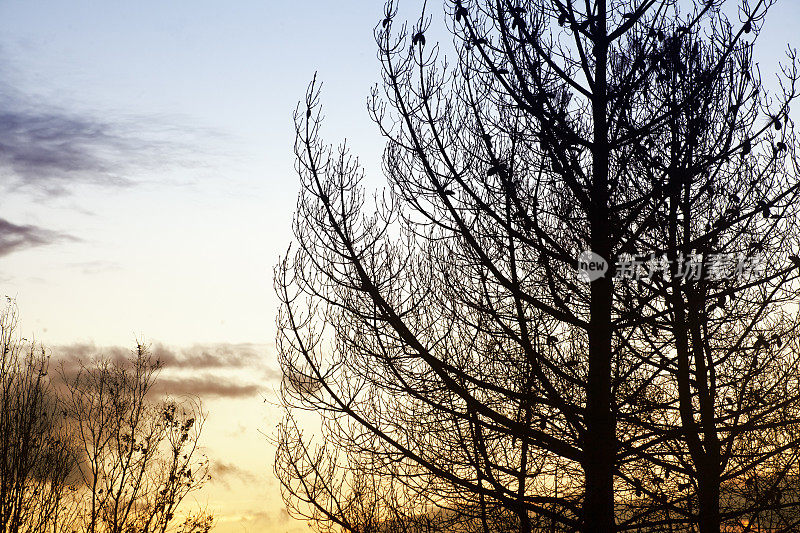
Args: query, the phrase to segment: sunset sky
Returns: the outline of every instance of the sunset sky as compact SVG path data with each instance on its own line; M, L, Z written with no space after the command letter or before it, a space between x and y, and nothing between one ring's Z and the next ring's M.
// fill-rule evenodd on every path
M141 338L177 362L161 376L175 393L200 396L209 415L204 442L215 468L213 481L196 499L217 515L219 532L306 532L306 527L286 516L272 471L273 450L268 440L281 413L274 403L280 376L274 353L276 300L272 288L272 267L290 243L289 227L298 187L293 167L292 112L315 71L323 82L326 139L335 143L346 137L372 176L376 176L382 144L365 110L370 87L380 79L372 32L382 13L381 1L171 0L106 1L0 0L0 293L17 299L23 334L42 343L54 353L97 354L129 349ZM767 20L757 56L767 82L800 22L800 1L780 1ZM433 13L441 19L441 5L433 2ZM409 0L401 3L412 8L422 3Z

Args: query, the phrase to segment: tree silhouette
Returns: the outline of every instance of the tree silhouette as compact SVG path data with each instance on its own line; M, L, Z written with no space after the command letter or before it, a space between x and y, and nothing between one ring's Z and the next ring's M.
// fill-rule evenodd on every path
M150 355L146 347L139 344L131 359L123 362L98 359L86 366L83 362L76 375L70 376L62 369L67 390L63 401L65 417L72 424L79 451L75 458L81 481L74 500L80 528L88 532L121 533L129 531L160 532L179 530L186 533L209 531L211 519L203 515L188 517L183 524L177 524L177 509L186 496L201 487L209 478L208 459L201 455L199 441L205 417L200 405L195 402L151 399L152 391L162 364Z
M315 79L295 115L297 168L302 185L293 227L296 246L276 267L276 289L281 299L278 345L285 376L283 400L289 412L279 431L276 467L289 506L324 529L382 530L354 519L354 503L368 503L370 523L399 523L395 514L447 518L449 530L495 531L502 525L519 531L720 530L722 520L752 528L762 510L789 532L797 499L750 491L748 484L787 484L796 458L796 360L790 339L753 363L753 354L769 339L796 334L796 316L782 306L797 299L797 268L785 259L786 244L796 237L794 141L787 106L796 97L794 55L783 72L782 95L768 97L752 64L752 42L772 1L743 2L737 26L727 20L720 1L691 2L610 0L583 2L498 0L448 3L457 57L453 66L440 59L425 12L415 25L395 28L396 8L390 1L376 33L385 91L374 90L368 107L387 143L382 164L390 189L369 199L362 188L363 171L344 145L334 149L320 141L319 86ZM608 260L651 253L669 265L658 280L650 263L646 280L602 277L587 283L575 274L576 257L586 249ZM690 279L684 269L691 254L753 257L763 253L765 270L754 278ZM321 444L305 439L293 414L299 408L321 414ZM753 387L763 387L759 407L752 409ZM366 484L373 493L366 499L355 488Z
M681 62L666 68L671 77L661 87L666 106L675 94L699 87L698 94L671 122L660 151L672 180L679 184L666 201L670 212L660 230L674 257L695 253L704 258L705 274L696 279L672 275L671 282L660 289L669 308L668 329L674 340L675 357L667 363L675 378L679 415L684 436L680 470L687 474L696 494L696 517L701 531L719 531L721 527L741 527L769 519L775 511L783 515L767 527L772 531L791 531L797 527L797 493L779 501L770 494L768 503L749 488L754 477L769 477L775 487L786 483L789 472L796 468L798 408L797 312L786 307L798 301L797 266L786 256L797 247L797 189L794 133L784 123L790 101L796 97L796 71L787 71L788 86L771 107L752 61L752 44L733 49L728 61L716 57L727 48L707 45L702 39L687 39L682 45ZM737 263L728 258L757 258L761 268L750 275L735 274ZM721 64L726 72L712 79L708 71ZM754 21L747 21L741 31L753 31ZM731 39L730 28L722 30L724 39Z
M74 466L71 457L71 445L63 419L59 414L56 392L48 376L49 361L43 350L19 337L17 331L17 313L15 303L9 300L0 313L0 433L0 532L41 532L55 526L63 514L62 505Z
M213 516L202 511L188 514L178 508L187 496L197 490L209 479L208 460L200 454L199 441L205 416L198 402L154 398L152 392L161 366L141 344L128 361L101 359L80 366L76 372L62 360L60 379L52 380L47 353L17 334L17 313L13 300L0 313L0 532L39 532L156 533L207 533L213 526Z
M651 113L683 103L648 152L650 165L639 173L657 173L665 177L663 211L650 214L656 224L642 223L639 242L666 255L673 269L649 277L623 296L645 307L664 309L663 316L643 322L633 341L641 354L651 345L652 361L673 378L658 383L668 394L639 392L650 429L667 436L676 420L684 436L677 443L664 438L660 456L646 476L661 480L654 495L664 500L663 492L685 493L687 498L671 511L697 522L701 531L720 531L721 526L745 528L758 521L775 520L770 531L790 531L797 526L797 496L790 491L779 505L771 492L767 506L764 495L754 498L751 477L769 476L775 484L786 483L788 473L796 465L798 396L797 391L796 312L786 307L798 300L796 266L787 255L796 247L797 231L795 159L789 148L796 145L793 132L781 123L795 94L796 71L786 71L788 84L775 103L769 101L752 62L752 42L733 49L723 44L733 39L730 27L722 27L717 34L684 32L681 41L670 43L672 58L660 63L662 80L651 93ZM681 259L693 257L701 271L680 271ZM672 483L662 480L674 474Z

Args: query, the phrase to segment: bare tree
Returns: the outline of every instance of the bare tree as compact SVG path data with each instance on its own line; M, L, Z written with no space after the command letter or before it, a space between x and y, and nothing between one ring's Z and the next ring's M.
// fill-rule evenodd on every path
M376 30L385 93L373 92L369 108L387 142L383 167L391 188L369 202L361 185L363 173L344 145L335 149L320 142L319 87L315 80L295 115L297 167L302 185L294 226L296 248L276 268L276 289L282 301L278 340L285 376L283 397L289 413L302 409L319 411L323 443L312 445L289 414L280 430L277 469L290 507L324 527L364 530L347 517L353 489L367 478L375 493L368 508L385 521L399 505L429 516L433 509L446 510L488 533L492 516L511 516L516 530L647 531L720 530L720 488L737 486L753 468L770 480L795 463L785 439L794 436L794 395L762 409L753 421L722 413L758 379L775 392L792 389L794 366L788 349L771 352L770 363L742 366L751 354L734 340L795 331L793 320L779 320L781 305L795 296L796 269L778 261L781 238L796 234L794 136L771 139L770 131L786 131L788 104L796 97L794 56L783 73L788 85L773 106L753 80L751 41L772 2L743 2L740 22L734 26L721 11L722 2L602 0L582 2L498 0L448 3L457 57L453 67L440 59L425 12L414 26L398 25L393 1ZM749 283L689 283L676 268L689 253L744 253L754 240L765 250L774 269ZM668 260L665 282L616 280L609 275L584 284L575 274L575 259L585 249L605 259L650 251ZM734 465L748 441L771 432L773 446ZM710 305L735 294L745 299L735 314L710 314ZM726 519L739 519L758 507L727 497ZM771 499L770 512L795 504Z
M19 336L17 329L17 311L11 299L0 314L0 530L5 533L83 531L116 533L143 532L207 533L213 527L213 516L202 511L188 514L178 510L183 500L209 480L208 462L198 447L205 415L199 402L155 398L152 391L161 367L140 344L128 362L99 359L75 369L61 362L61 379L51 381L49 358L43 349Z
M73 377L61 368L67 387L64 397L64 410L79 446L75 459L80 473L80 484L74 494L79 529L91 532L125 533L133 531L162 533L177 530L183 533L208 531L212 524L209 516L188 516L182 524L178 522L178 508L187 495L199 489L209 478L208 460L202 455L199 445L205 414L197 402L153 399L152 389L162 365L149 354L146 347L140 344L129 361L122 362L99 359L88 365L83 364Z
M42 349L20 337L17 328L17 314L15 304L10 300L0 313L0 434L0 529L3 533L58 531L59 519L62 515L61 508L73 468L70 444L66 427L58 409L56 392L49 379L48 370L49 360Z
M664 45L673 50L660 64L663 80L652 93L653 112L685 102L664 130L663 136L648 153L662 162L650 165L667 176L661 220L652 231L642 232L642 240L654 249L665 250L672 268L665 279L657 277L634 294L648 306L663 305L665 316L642 327L644 338L655 325L653 338L669 339L669 353L661 347L660 367L674 376L665 421L679 420L684 439L677 443L664 440L676 465L662 458L660 471L678 472L690 506L682 509L703 533L728 528L766 527L771 531L792 531L798 526L798 494L781 490L797 467L799 397L797 349L798 319L795 306L800 296L796 257L790 253L798 248L796 137L788 114L789 104L797 95L797 72L793 52L777 97L766 92L752 57L752 41L724 47L738 35L757 32L767 5L744 6L744 27L721 26L714 32L688 32ZM756 478L771 479L769 489L753 490ZM693 256L697 271L691 272L689 261Z

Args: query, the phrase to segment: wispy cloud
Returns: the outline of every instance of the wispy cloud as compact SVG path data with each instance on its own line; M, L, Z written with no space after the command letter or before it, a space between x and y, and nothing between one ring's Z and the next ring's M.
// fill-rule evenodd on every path
M7 189L49 196L67 196L79 183L110 187L132 186L139 171L156 166L162 169L191 159L187 146L175 141L177 127L169 124L159 117L124 117L118 114L79 112L67 110L41 101L34 102L27 96L9 85L0 83L0 174ZM182 134L199 133L199 129L190 130L183 128Z
M49 195L62 195L68 192L70 185L80 182L117 186L130 184L130 180L121 174L118 159L130 157L131 152L142 148L140 142L116 133L110 124L55 111L39 111L19 109L0 112L0 171L7 183L17 188L34 188ZM14 102L1 101L4 107Z
M73 344L52 346L50 350L53 360L63 367L68 375L73 375L80 367L81 362L88 364L102 357L116 363L124 364L132 356L132 350L126 347L116 346L99 347L91 343L75 343Z
M5 219L0 218L0 257L7 255L22 249L68 241L76 241L79 240L72 236L33 225L21 225L15 224Z
M63 108L45 101L36 100L0 79L0 192L34 197L38 200L70 196L80 186L86 185L110 188L124 188L143 182L149 171L157 168L161 177L167 171L179 168L200 168L199 155L203 150L194 148L195 144L206 145L200 139L209 138L217 134L200 128L183 127L159 116L134 116L108 112L80 112ZM49 229L31 225L15 218L13 222L3 219L0 228L0 256L36 246L77 239ZM0 75L4 74L4 66L0 57Z
M92 261L88 261L68 264L69 267L79 270L86 275L93 275L111 271L118 270L122 267L120 264L116 262L103 260L94 260Z
M233 377L221 377L217 375L206 374L199 377L184 377L176 378L160 376L154 388L154 392L171 395L182 396L195 396L201 398L237 398L254 397L264 388L260 385L251 383L243 383Z
M237 369L259 366L269 355L266 346L247 343L235 344L220 343L208 345L195 345L178 350L174 350L159 344L153 347L153 354L168 367L175 368L195 370L218 369L222 368Z
M212 479L222 483L224 485L229 486L229 481L236 480L245 483L254 483L259 480L259 476L236 465L219 459L212 460Z
M234 514L220 517L219 521L237 525L246 531L269 531L277 528L288 533L296 533L307 532L308 528L301 523L297 522L290 522L291 518L288 512L285 508L281 508L270 512L262 510L252 509L240 514ZM285 529L291 527L293 529Z
M154 344L150 349L153 358L164 365L153 392L160 394L195 396L201 398L238 398L253 397L268 390L272 384L270 379L265 380L260 376L271 376L268 365L272 354L267 346L247 343L237 344L218 343L209 345L194 345L186 348L174 349L161 344ZM132 354L131 348L117 346L100 347L89 343L56 346L51 349L53 359L68 379L74 377L83 364L90 365L92 361L101 357L117 364L127 364Z

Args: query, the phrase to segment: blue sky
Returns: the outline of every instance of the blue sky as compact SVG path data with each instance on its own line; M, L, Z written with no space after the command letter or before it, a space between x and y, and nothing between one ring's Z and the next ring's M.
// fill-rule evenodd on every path
M289 226L297 190L292 151L292 113L315 70L324 81L330 139L348 137L367 162L377 163L381 147L364 109L370 86L379 78L371 31L383 9L376 3L216 1L4 1L0 1L0 102L5 142L22 154L0 171L4 189L0 202L0 292L17 297L23 333L58 351L65 346L86 354L132 344L137 336L186 354L206 353L225 361L223 353L260 354L230 368L192 371L210 414L205 431L209 454L218 466L214 481L198 498L221 518L219 531L288 531L295 527L282 511L277 484L270 476L272 451L264 435L276 424L280 411L263 402L277 385L273 350L275 301L272 290L272 267L289 243ZM223 395L216 391L211 381L233 384Z
M271 339L271 266L289 239L287 231L296 188L293 169L291 113L316 69L324 82L331 138L350 137L360 152L379 153L364 108L369 88L378 78L372 43L372 28L382 11L378 4L307 2L302 6L284 2L78 2L0 2L0 70L6 105L24 106L29 114L60 114L97 123L119 136L133 139L130 146L107 146L130 165L116 170L132 183L114 186L112 176L75 174L16 188L15 201L3 201L6 218L17 224L33 224L70 236L53 245L4 259L3 277L13 276L25 324L47 342L67 342L76 335L102 342L119 342L137 332L173 343L219 340L266 342ZM180 306L191 301L195 326L171 320ZM65 194L42 194L42 186L64 185ZM157 300L167 313L145 308ZM206 319L211 316L225 318L224 326ZM89 269L90 277L67 271ZM104 277L109 281L100 291L97 283ZM62 271L55 279L50 271L55 267ZM99 318L113 319L119 328Z
M271 451L260 430L269 432L279 413L262 402L278 383L270 345L274 336L275 299L272 293L272 267L290 242L289 226L297 190L292 151L292 112L315 71L323 82L324 136L333 143L346 137L369 171L377 171L382 144L364 109L370 87L380 78L371 29L382 17L382 1L282 1L140 0L135 2L72 0L0 0L0 111L4 130L0 141L14 145L20 157L0 169L3 186L0 207L0 293L18 298L23 333L50 346L82 346L88 353L109 346L130 346L137 337L190 353L259 353L244 364L230 368L230 379L260 386L260 394L209 395L208 439L211 456L227 468L205 496L222 519L220 531L290 531L294 527L282 513L275 481L268 475ZM775 7L761 37L758 57L764 73L772 72L800 21L800 2L783 0ZM411 13L421 2L400 2ZM442 13L436 2L431 4L435 17ZM47 160L47 155L61 154L59 161Z

